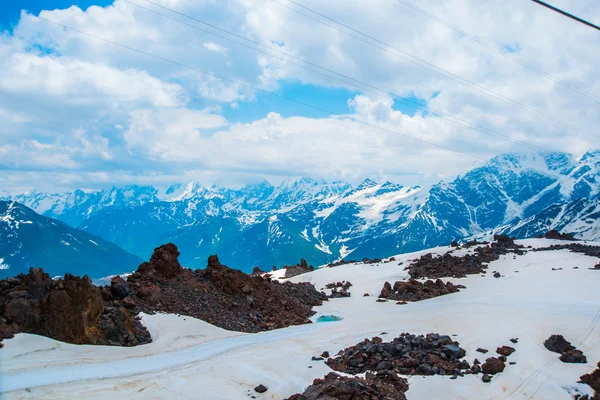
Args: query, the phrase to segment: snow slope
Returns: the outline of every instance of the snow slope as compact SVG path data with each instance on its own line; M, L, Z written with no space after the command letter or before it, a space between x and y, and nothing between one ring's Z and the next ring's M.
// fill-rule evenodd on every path
M490 270L499 270L505 277L496 280L491 274L451 280L468 286L461 292L403 306L374 302L384 282L407 278L403 268L409 260L418 257L428 251L397 256L395 262L376 264L353 264L321 269L290 279L313 282L318 289L333 281L350 280L352 297L332 300L317 309L317 316L334 314L345 318L340 322L318 323L256 334L229 333L193 319L170 316L143 316L158 340L148 345L135 348L114 348L66 345L52 340L22 334L6 342L1 354L0 387L3 399L101 399L105 398L118 399L245 399L254 387L262 382L270 389L258 399L281 399L302 390L315 378L324 376L330 369L322 362L312 362L310 357L326 350L332 353L386 331L389 339L402 332L457 334L455 338L467 352L468 362L482 355L474 351L479 347L494 349L517 336L516 352L509 360L518 362L484 385L478 377L472 376L451 380L447 377L411 377L408 399L571 399L574 389L585 391L585 386L576 383L580 375L593 370L600 357L600 272L588 270L599 260L562 250L549 252L533 252L514 258L508 255L490 264ZM541 343L554 332L562 334L585 353L590 363L582 365L560 363L557 354L547 351ZM526 245L546 246L555 242L535 239L521 242ZM449 248L436 248L432 252L443 253Z

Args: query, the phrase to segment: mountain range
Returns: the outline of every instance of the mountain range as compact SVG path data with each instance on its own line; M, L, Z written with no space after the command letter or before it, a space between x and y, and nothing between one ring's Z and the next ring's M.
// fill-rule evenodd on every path
M28 271L30 267L43 267L46 272L53 276L63 275L67 272L81 276L87 274L100 277L120 273L133 271L142 261L139 257L129 253L112 243L93 235L71 227L60 221L40 215L31 209L16 202L0 201L0 279L16 275Z
M250 272L255 265L268 270L274 265L295 264L303 257L315 266L341 259L361 259L367 257L384 257L404 252L410 252L449 243L453 240L504 233L520 238L531 237L553 229L571 233L582 239L599 239L600 151L591 151L578 158L566 153L507 154L496 157L448 182L427 186L403 186L390 182L376 182L368 179L357 185L304 178L288 180L276 186L263 182L234 189L216 186L205 187L196 183L175 184L163 189L146 186L132 186L89 192L78 190L68 193L53 194L34 192L5 197L4 201L16 201L47 217L57 219L81 231L104 239L143 259L148 258L154 248L163 243L173 242L180 248L182 264L194 268L204 268L208 255L217 253L225 264Z

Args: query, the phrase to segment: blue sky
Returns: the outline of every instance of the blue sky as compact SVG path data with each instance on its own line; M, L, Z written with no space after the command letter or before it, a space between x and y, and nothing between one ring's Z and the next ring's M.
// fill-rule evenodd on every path
M404 185L424 185L453 177L481 161L503 152L543 149L581 153L599 145L582 130L595 132L600 121L598 104L501 56L393 0L382 0L378 7L368 7L363 0L302 0L304 5L382 41L373 46L320 23L270 2L239 0L153 0L181 12L170 16L201 26L181 15L188 15L243 37L279 52L271 57L152 13L124 1L26 0L0 4L0 71L0 190L19 191L37 189L52 191L130 184L158 184L193 180L208 184L242 184L265 179L274 181L297 175L359 182L366 178L385 179ZM423 0L418 6L579 90L600 98L600 60L595 33L528 2L512 8L493 0ZM44 9L44 18L223 77L226 81L101 42L35 18ZM596 21L600 16L600 4L594 1L558 0L559 5ZM374 88L367 92L296 66L306 59L312 70L322 68L329 75L345 76ZM414 109L390 93L442 111L444 116ZM539 117L544 114L582 128L578 130ZM314 108L264 94L262 90L309 104ZM282 62L282 52L293 56L294 63ZM157 9L143 0L132 0L136 4ZM257 92L232 80L261 89ZM515 104L541 111L536 114ZM489 96L490 89L502 96ZM29 12L21 18L21 7Z
M37 15L41 10L58 9L62 9L70 7L72 5L76 5L83 9L85 9L92 5L104 6L112 4L112 0L96 0L92 1L86 0L75 1L71 0L20 0L16 1L8 1L0 4L0 25L5 29L10 29L18 23L21 10L26 10L29 12Z

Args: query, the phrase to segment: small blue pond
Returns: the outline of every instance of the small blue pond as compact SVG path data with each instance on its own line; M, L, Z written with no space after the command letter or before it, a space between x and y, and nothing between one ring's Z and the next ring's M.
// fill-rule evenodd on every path
M323 315L318 318L316 322L335 322L343 320L343 318L338 316L332 315Z

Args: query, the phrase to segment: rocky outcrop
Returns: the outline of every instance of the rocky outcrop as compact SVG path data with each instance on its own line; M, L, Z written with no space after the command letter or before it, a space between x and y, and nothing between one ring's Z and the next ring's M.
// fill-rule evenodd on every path
M314 314L311 307L322 304L326 297L315 290L314 286L308 283L294 284L290 282L281 283L272 280L267 276L252 276L222 265L216 255L209 256L206 270L193 270L181 268L178 259L179 253L175 245L170 244L157 248L149 263L145 263L133 274L128 277L127 282L133 293L137 311L174 313L198 318L225 329L246 332L256 332L289 326L310 323L309 317Z
M597 366L598 368L590 374L586 374L580 377L580 381L585 384L589 386L595 391L595 395L590 400L600 400L600 361Z
M414 261L407 268L412 279L420 279L424 278L435 279L445 277L450 277L459 278L471 274L476 274L485 273L487 268L487 264L500 258L500 256L509 253L524 254L523 246L515 244L514 240L505 235L495 235L494 242L488 245L475 248L473 254L469 254L459 257L453 255L448 252L440 256L435 256L430 253L425 255Z
M385 371L408 375L460 375L464 373L469 373L470 365L463 359L467 352L448 336L436 334L416 335L404 333L390 342L385 342L380 338L366 339L356 345L340 351L336 357L328 359L326 363L334 370L351 374L359 374L368 371Z
M559 358L562 362L567 363L586 363L587 359L583 353L575 347L561 335L552 335L544 342L544 346L550 351L561 354Z
M308 283L293 284L288 282L282 284L260 276L251 276L221 265L217 256L210 256L206 270L194 271L183 268L178 261L179 251L175 245L168 244L156 248L149 262L142 263L136 272L129 276L126 281L120 277L113 277L109 286L95 287L88 276L81 278L67 274L63 279L53 280L40 269L32 269L28 274L0 281L0 338L9 338L20 332L38 334L69 343L82 344L99 344L132 346L152 341L150 335L135 315L141 312L164 312L192 316L226 329L248 332L255 332L311 322L308 318L314 314L312 307L328 299Z
M307 261L303 257L298 265L290 266L284 265L285 273L284 278L289 278L303 274L309 272L316 270L312 265L308 265Z
M548 239L561 240L567 240L571 241L576 240L572 234L568 233L561 233L556 230L549 230L544 236L544 238Z
M335 399L344 400L355 400L359 399L372 400L406 400L405 393L408 389L408 384L407 380L392 372L382 371L375 373L367 373L364 379L355 377L351 378L339 375L333 372L328 374L322 379L317 379L301 394L296 394L288 398L288 400L331 400Z
M459 292L459 288L466 288L461 285L455 285L450 282L445 283L439 279L435 281L429 280L423 283L412 279L408 281L398 281L392 286L389 282L385 282L384 286L380 293L379 298L383 298L396 301L418 301L453 293Z
M119 301L113 301L111 293L106 301L105 295L101 289L92 285L91 279L87 276L81 278L68 274L62 279L52 280L42 269L31 269L27 275L22 274L16 277L0 282L0 332L5 339L21 332L43 335L61 341L77 344L94 344L131 346L151 341L147 331L141 324ZM114 283L108 291L115 293L119 300L128 297L127 285L120 279L113 279Z

